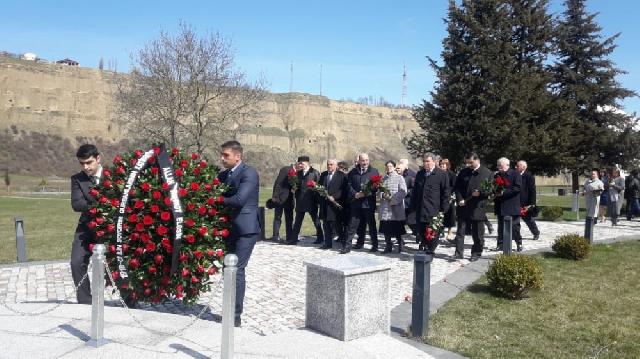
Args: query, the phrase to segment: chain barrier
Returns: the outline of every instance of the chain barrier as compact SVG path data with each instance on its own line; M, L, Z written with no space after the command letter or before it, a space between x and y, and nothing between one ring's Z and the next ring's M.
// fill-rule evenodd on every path
M50 313L59 307L64 304L70 304L65 301L58 301L55 306L44 310L31 312L25 312L15 308L7 304L6 297L4 301L0 301L0 306L1 306L14 313L23 316L36 316ZM82 285L85 279L87 279L92 268L91 261L87 267L87 271L77 285L73 287L74 294L78 289ZM14 304L30 304L27 302L17 302Z
M189 315L193 317L188 324L182 328L171 332L166 332L148 327L141 322L133 313L122 297L120 290L115 286L115 282L110 271L107 263L105 261L105 270L112 285L112 289L108 292L111 300L119 300L122 306L133 320L139 325L139 327L151 333L165 337L180 337L183 332L195 324L208 309L210 313L214 313L211 307L215 295L212 295L207 304L197 303L203 306L202 310L196 315ZM217 282L212 289L219 290L223 281L223 276L221 271ZM113 296L117 291L117 299Z

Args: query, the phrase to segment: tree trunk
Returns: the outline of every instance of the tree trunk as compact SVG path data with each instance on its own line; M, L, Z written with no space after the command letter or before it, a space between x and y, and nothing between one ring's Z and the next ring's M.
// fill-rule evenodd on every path
M574 193L577 191L579 191L579 172L577 171L573 171L572 174L572 193Z

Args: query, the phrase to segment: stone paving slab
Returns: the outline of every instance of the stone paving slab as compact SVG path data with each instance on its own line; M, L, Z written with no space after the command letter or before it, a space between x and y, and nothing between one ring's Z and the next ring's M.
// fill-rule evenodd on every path
M305 261L313 261L338 256L337 249L321 250L312 244L314 237L304 238L297 246L280 245L270 242L257 243L247 270L247 286L243 324L245 328L259 335L268 336L304 327L305 289ZM0 267L0 302L5 301L9 304L24 302L41 302L41 311L58 303L75 303L75 296L68 262L27 265L7 265ZM399 254L368 253L368 245L362 250L353 251L349 256L374 257L391 265L390 284L390 309L403 302L412 291L413 263L412 259L418 248L411 236L406 236L406 252ZM142 305L144 311L190 315L199 314L206 304L212 309L201 316L203 320L219 321L221 310L221 282L210 293L203 295L198 304L192 307L186 307L179 302L171 302L159 305ZM542 234L540 240L534 241L523 223L522 230L526 250L549 248L556 236L565 233L583 233L583 222L538 222ZM454 248L447 244L439 246L431 270L431 284L442 281L458 269L469 264L471 237L466 236L465 259L459 260L452 259ZM619 227L612 227L606 223L596 225L594 235L596 239L637 234L640 227L640 223L623 221ZM495 234L486 236L486 248L494 248L496 242ZM118 302L106 295L107 305L117 306ZM486 250L485 256L492 256L500 253Z

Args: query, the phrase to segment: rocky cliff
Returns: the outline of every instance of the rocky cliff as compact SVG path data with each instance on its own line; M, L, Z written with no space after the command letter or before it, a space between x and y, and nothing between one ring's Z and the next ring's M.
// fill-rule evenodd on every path
M76 171L75 148L81 143L89 141L97 143L108 158L132 145L125 140L126 135L116 122L112 93L116 90L114 73L92 69L39 63L0 56L0 168L9 167L12 172L37 175L53 174L66 176ZM409 110L375 107L331 100L325 97L298 93L269 94L262 104L261 116L239 139L247 149L247 160L258 166L264 179L270 179L275 169L295 159L298 154L310 155L315 167L324 168L323 162L328 158L351 160L360 151L370 152L374 160L380 161L409 156L400 140L418 128Z

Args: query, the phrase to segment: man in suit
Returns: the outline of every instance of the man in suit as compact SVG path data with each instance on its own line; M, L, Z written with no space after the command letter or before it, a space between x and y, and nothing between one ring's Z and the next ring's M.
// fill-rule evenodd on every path
M416 221L416 236L420 243L420 249L425 250L427 254L433 255L437 247L440 233L436 234L435 238L429 240L425 235L426 230L432 223L433 218L440 213L444 213L448 209L451 190L447 174L436 165L437 157L431 153L423 154L423 168L416 175L412 195L410 201L410 212L415 213Z
M503 249L503 236L504 218L508 216L512 217L512 239L516 241L518 253L523 250L522 241L520 235L520 194L522 186L522 176L517 172L509 167L511 162L506 158L503 157L497 160L498 172L495 177L501 177L509 182L505 189L496 193L494 201L494 212L498 218L498 230L497 249L498 251Z
M334 228L340 231L341 225L341 211L336 204L341 205L346 186L346 178L344 174L337 169L337 160L330 158L327 162L327 170L322 173L320 177L319 184L324 186L328 193L328 197L319 199L320 218L323 221L324 243L319 249L327 249L332 248L332 244L334 235Z
M302 223L306 213L309 214L316 230L316 240L313 244L319 244L323 242L323 233L318 216L318 198L317 194L308 188L307 184L310 180L318 183L320 174L317 170L313 169L310 165L310 160L308 156L300 156L298 159L298 178L299 184L296 190L295 195L296 204L295 209L296 214L292 232L292 237L288 240L287 244L296 245L298 241L298 237L302 226Z
M348 198L351 200L350 207L350 222L347 236L340 253L345 254L350 252L352 247L352 240L362 222L366 222L369 229L371 239L372 247L369 252L378 252L378 245L377 230L375 216L376 205L375 190L368 195L362 192L362 186L374 176L379 176L378 170L370 166L369 156L365 152L358 155L358 165L350 171L347 177L347 182L346 189ZM358 249L362 248L364 244L364 235L358 238L358 241L353 248Z
M232 253L238 256L236 285L235 326L241 326L241 315L243 311L243 304L245 293L245 270L261 230L258 212L259 184L259 176L257 170L243 162L243 149L240 143L236 141L229 141L221 144L221 161L225 170L218 175L218 179L230 187L224 194L224 205L231 209L232 228L229 235L226 239L227 253Z
M457 205L458 203L457 214L458 224L455 239L456 250L454 257L462 260L464 252L464 240L467 228L470 227L473 240L473 244L471 252L471 260L474 261L481 257L484 245L484 223L487 219L486 214L486 205L489 194L480 190L480 185L483 181L491 178L492 174L490 170L481 165L479 157L476 153L468 153L465 157L466 168L460 171L456 178L454 189Z
M94 234L87 225L92 220L89 212L90 206L95 203L95 198L89 194L89 190L94 184L98 184L102 174L101 157L96 146L89 144L84 144L78 148L76 155L82 170L71 177L71 205L74 211L81 213L78 224L75 231L72 246L70 264L72 276L76 287L82 279L82 285L76 290L77 302L80 304L92 304L92 297L88 278L84 278L87 273L88 264L92 254L89 249L89 244L94 239Z
M273 235L272 240L276 242L283 242L279 236L283 212L285 217L285 227L286 241L289 241L291 238L293 222L294 198L291 185L289 181L289 172L297 173L296 163L281 168L274 183L272 196L272 200L275 205L275 210L273 224Z
M347 193L347 177L350 170L349 165L346 161L339 161L337 167L338 165L338 171L342 173L344 178L344 182L343 195L339 202L343 209L340 212L340 219L339 221L340 225L337 230L338 232L338 237L337 241L341 243L345 242L348 231L348 227L350 222L350 204ZM364 237L364 234L361 236Z
M538 240L539 238L540 232L535 221L534 215L536 203L536 189L535 178L527 169L527 163L523 160L517 161L516 170L522 177L522 186L520 194L520 203L521 207L528 207L527 214L522 218L525 223L533 235L533 240Z

